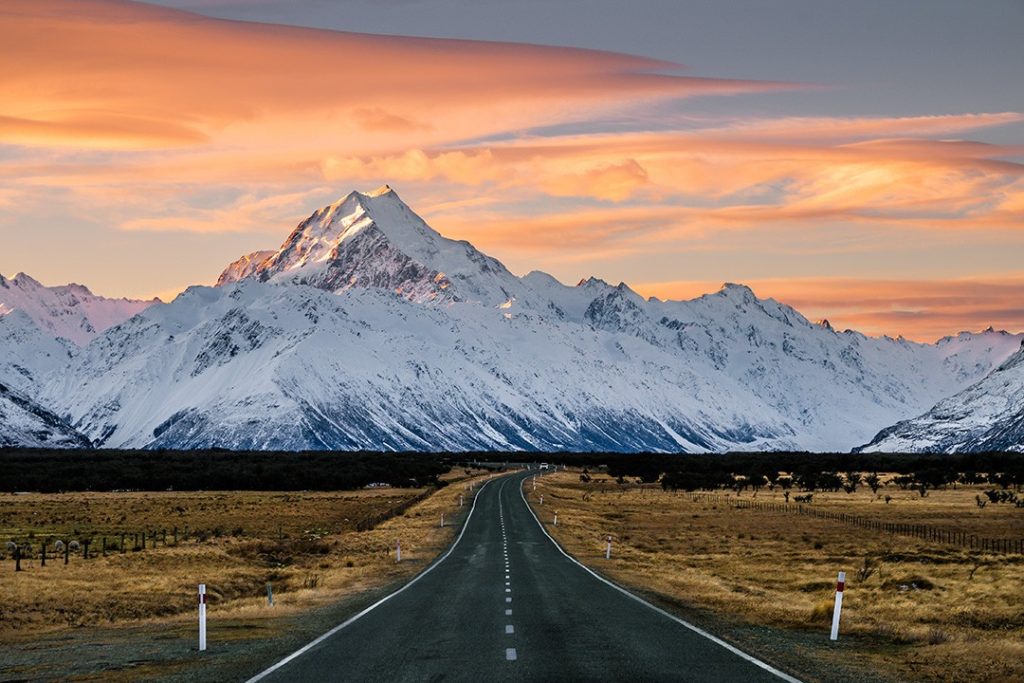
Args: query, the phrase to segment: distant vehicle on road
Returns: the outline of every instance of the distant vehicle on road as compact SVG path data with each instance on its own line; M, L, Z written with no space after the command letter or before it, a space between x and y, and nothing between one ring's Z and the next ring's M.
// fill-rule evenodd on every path
M550 465L547 463L540 463L539 468L541 470L545 470L549 469Z

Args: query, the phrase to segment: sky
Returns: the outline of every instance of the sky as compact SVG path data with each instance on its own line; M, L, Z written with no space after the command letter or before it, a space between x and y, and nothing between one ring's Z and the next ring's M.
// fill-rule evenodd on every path
M171 298L189 284L211 284L226 264L250 250L276 248L299 220L353 190L389 184L434 227L449 237L469 240L519 274L543 269L569 284L592 275L661 298L689 298L738 281L835 326L926 341L967 329L1024 330L1024 12L1024 0L951 1L617 0L164 0L158 4L108 0L2 0L0 12L0 274L27 273L47 284L84 283L101 295Z

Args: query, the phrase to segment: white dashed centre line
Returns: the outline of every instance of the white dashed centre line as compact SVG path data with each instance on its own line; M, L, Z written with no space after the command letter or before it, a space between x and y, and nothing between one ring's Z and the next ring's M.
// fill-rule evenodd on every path
M517 655L516 648L506 648L506 660L513 661L517 660Z
M512 610L510 609L506 609L505 611L505 615L507 616L511 616L512 614Z
M506 603L510 603L512 602L512 598L510 597L505 597Z
M514 626L510 624L509 624L505 626L505 633L508 634L514 634Z

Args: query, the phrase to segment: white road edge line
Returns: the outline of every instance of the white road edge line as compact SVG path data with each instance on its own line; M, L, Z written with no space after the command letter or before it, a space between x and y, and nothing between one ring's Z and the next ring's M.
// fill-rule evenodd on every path
M802 683L800 680L775 668L725 641L649 602L595 572L577 560L564 550L560 544L549 534L526 500L522 484L529 477L519 480L519 486L520 494L524 504L538 525L542 532L566 558L603 583L620 592L626 596L722 647L745 660L789 683Z
M261 680L310 650L412 586L432 571L446 559L451 554L462 539L475 510L478 497L492 480L487 480L478 490L475 496L471 507L458 536L446 552L437 559L429 566L401 587L328 631L265 670L248 679L247 683L254 683Z

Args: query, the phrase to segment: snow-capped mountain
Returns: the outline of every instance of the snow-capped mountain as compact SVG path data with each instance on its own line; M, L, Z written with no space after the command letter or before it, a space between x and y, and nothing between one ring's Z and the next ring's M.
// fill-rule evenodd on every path
M0 316L0 447L17 445L35 447L86 447L90 442L59 417L37 402L44 379L67 368L77 347L65 339L43 332L24 310L13 310Z
M74 371L49 387L49 399L91 438L108 446L441 449L509 448L722 449L740 441L757 448L794 439L784 420L726 377L714 384L676 360L675 355L629 335L617 339L597 330L526 314L506 319L503 309L479 305L442 307L416 305L388 291L355 288L339 296L309 287L243 281L224 288L191 288L171 305L154 307L104 335L84 350Z
M24 273L19 273L11 280L0 275L0 317L14 311L22 311L30 317L40 329L52 336L66 339L78 345L83 345L108 328L129 318L159 300L145 301L125 299L111 299L95 295L83 285L75 284L47 287Z
M0 447L18 446L24 447L73 448L89 447L90 443L88 439L79 433L59 417L41 406L26 395L0 382Z
M472 301L496 305L523 294L522 283L498 261L481 253L467 242L447 239L433 230L400 199L390 187L385 186L371 193L352 192L340 201L319 210L299 224L276 252L257 252L245 256L228 266L217 282L222 286L246 277L268 282L286 282L308 285L337 293L356 287L389 290L416 303Z
M70 342L43 332L23 310L15 310L0 317L0 383L24 393L37 394L46 375L65 369L70 362L76 347Z
M1020 350L978 383L940 402L923 415L900 422L882 431L868 444L856 450L865 451L918 451L941 452L1024 451L1024 343Z
M785 304L757 298L747 286L727 284L719 292L688 301L646 300L621 283L617 287L591 277L572 288L539 271L520 278L467 243L442 238L386 187L374 193L353 193L302 221L277 251L247 255L227 268L215 288L193 287L170 304L152 306L97 338L47 381L42 401L97 444L113 447L159 447L441 449L706 450L787 448L843 451L866 442L883 427L913 416L982 379L1015 352L1023 337L990 331L947 338L931 346L888 337L877 339L811 322Z

